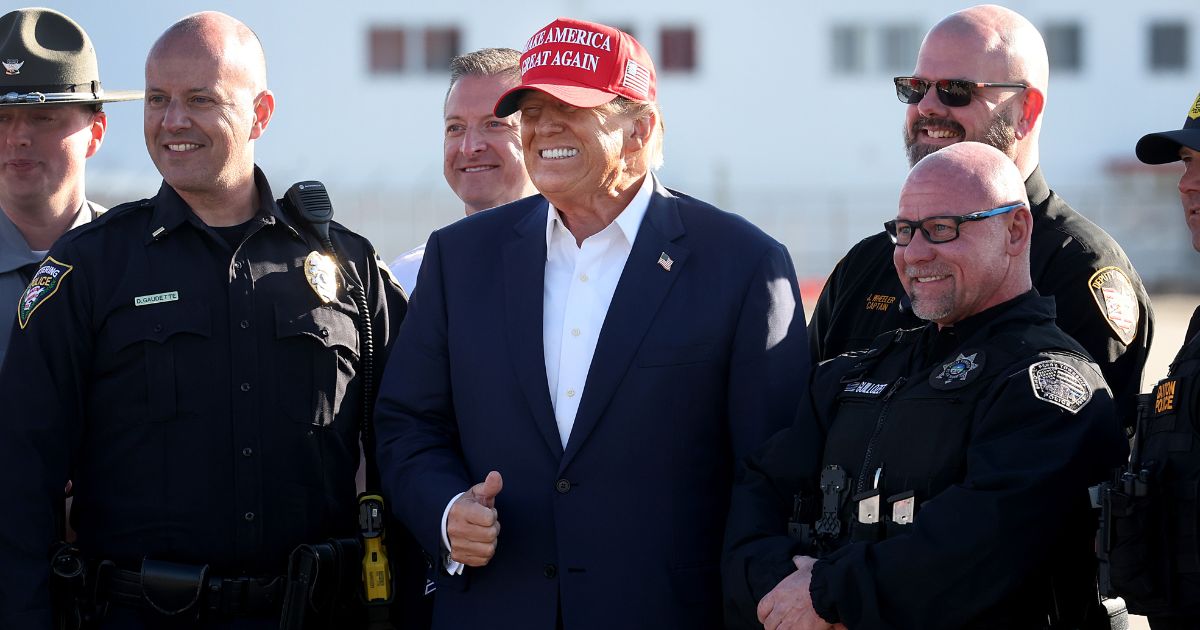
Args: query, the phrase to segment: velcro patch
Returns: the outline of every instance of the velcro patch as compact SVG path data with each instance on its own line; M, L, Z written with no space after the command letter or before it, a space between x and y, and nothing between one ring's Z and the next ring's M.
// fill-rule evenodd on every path
M1130 280L1122 270L1113 266L1108 266L1097 271L1088 281L1088 285L1102 314L1123 344L1129 345L1136 336L1140 314L1136 294Z
M878 396L884 393L888 388L891 383L876 383L865 381L857 381L846 384L843 393L855 394L859 394L867 396Z
M48 256L33 276L26 290L21 295L17 305L18 313L18 322L21 329L25 328L35 310L43 303L56 293L64 278L73 270L73 266L59 262Z
M1160 382L1155 389L1155 414L1163 414L1175 411L1177 402L1176 393L1177 380L1173 379L1168 379Z
M1074 414L1089 402L1093 392L1084 375L1071 365L1057 360L1046 360L1035 363L1028 368L1034 396L1039 399L1056 405Z

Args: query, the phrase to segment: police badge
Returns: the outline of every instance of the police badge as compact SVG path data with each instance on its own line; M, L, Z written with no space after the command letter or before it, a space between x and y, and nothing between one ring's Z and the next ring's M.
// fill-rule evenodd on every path
M338 286L337 282L336 267L333 260L328 256L312 250L306 257L303 266L305 275L310 286L323 303L333 302L336 298Z
M952 361L941 366L940 372L931 373L930 384L933 388L940 390L956 389L966 385L977 377L980 372L975 372L984 364L984 355L980 350L969 355L961 353Z

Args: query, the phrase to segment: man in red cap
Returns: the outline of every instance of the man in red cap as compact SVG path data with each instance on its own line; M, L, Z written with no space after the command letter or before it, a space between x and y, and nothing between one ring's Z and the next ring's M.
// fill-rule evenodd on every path
M806 335L793 266L785 248L742 219L662 186L652 172L662 161L663 124L656 100L655 67L643 47L628 34L604 25L560 18L531 36L522 55L522 83L499 98L494 114L502 117L520 111L525 164L539 194L475 215L431 235L410 311L397 340L396 356L385 372L376 414L381 472L389 501L438 563L435 628L494 627L532 629L721 628L720 551L735 462L791 420L807 370Z
M1183 344L1171 364L1167 376L1156 384L1151 394L1152 404L1139 406L1138 442L1121 484L1104 496L1111 501L1106 512L1116 520L1109 525L1110 536L1102 539L1101 556L1107 556L1111 589L1127 601L1130 612L1146 615L1153 630L1191 629L1200 627L1200 538L1196 529L1200 513L1196 489L1200 479L1200 403L1196 399L1200 382L1200 307L1190 321ZM1146 134L1136 145L1137 158L1150 165L1183 161L1184 169L1177 186L1193 248L1200 252L1200 94L1189 107L1182 129Z

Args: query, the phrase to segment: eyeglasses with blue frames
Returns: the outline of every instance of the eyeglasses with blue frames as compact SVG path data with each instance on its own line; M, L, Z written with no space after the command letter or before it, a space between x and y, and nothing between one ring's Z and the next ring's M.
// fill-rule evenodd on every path
M928 80L915 77L894 77L897 98L903 103L911 105L919 103L925 96L929 88L933 86L941 103L948 107L962 107L967 105L971 102L975 90L979 88L998 88L1025 89L1029 87L1027 84L1019 83L991 82L977 82L959 79Z
M959 237L961 223L980 221L987 218L1007 213L1025 206L1021 201L1008 205L964 215L954 216L950 215L929 217L916 221L897 219L884 222L885 230L894 244L903 247L910 243L918 229L922 232L929 243L936 244L951 242Z

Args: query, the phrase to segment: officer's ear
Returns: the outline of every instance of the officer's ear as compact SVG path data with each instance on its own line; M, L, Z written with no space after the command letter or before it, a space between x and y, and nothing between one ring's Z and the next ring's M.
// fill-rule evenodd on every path
M275 107L273 93L269 90L264 90L255 97L253 110L255 118L250 134L250 140L259 138L265 131L273 114Z
M1011 256L1018 256L1029 248L1033 229L1033 221L1031 213L1026 204L1013 211L1011 221L1008 226L1007 233L1006 251Z
M1033 131L1044 110L1045 97L1043 91L1031 86L1022 90L1020 106L1016 112L1016 118L1013 122L1015 135L1019 139L1026 137Z
M96 154L101 146L106 130L107 122L107 118L104 111L91 112L89 125L91 137L90 137L85 157L89 158Z

